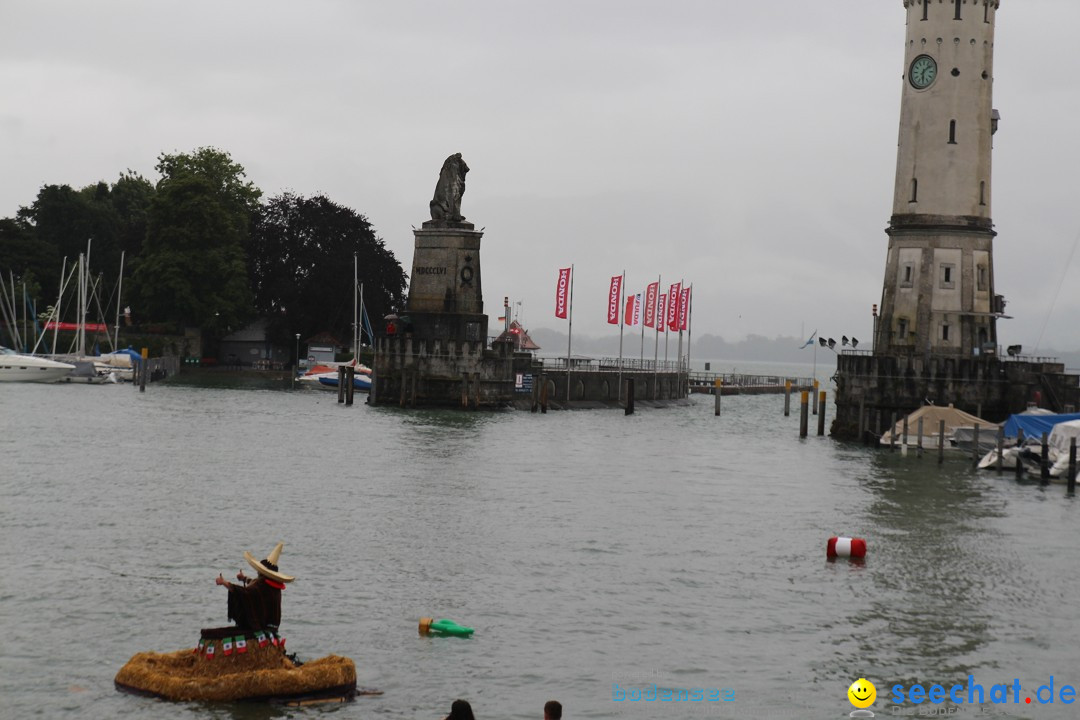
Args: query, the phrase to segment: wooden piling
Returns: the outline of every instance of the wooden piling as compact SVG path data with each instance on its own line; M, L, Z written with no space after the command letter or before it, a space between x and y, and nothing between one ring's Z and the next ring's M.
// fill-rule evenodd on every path
M632 415L634 412L635 388L635 382L634 378L627 378L627 397L625 411L625 415Z
M902 440L901 451L905 457L908 451L909 433L909 424L908 417L906 414L902 422Z
M1042 434L1041 443L1040 476L1040 480L1041 484L1048 484L1050 476L1049 471L1049 455L1048 434L1045 430Z
M354 399L354 385L355 371L354 367L350 366L346 368L345 377L345 406L352 406Z
M973 442L972 455L973 465L977 465L980 459L979 446L979 435L980 427L978 423L975 422L973 432Z
M889 448L890 452L895 452L895 429L897 421L897 417L894 411L891 416L891 422L889 428Z
M999 425L997 436L997 448L996 469L1000 475L1003 471L1003 461L1004 439L1004 428Z
M337 381L338 379L338 392L337 403L344 403L346 390L345 381L347 370L346 366L338 366Z
M818 410L819 408L818 417L818 436L824 436L825 432L825 419L826 397L826 391L823 390L819 392Z
M1076 481L1077 447L1076 436L1070 439L1069 462L1067 484L1067 492L1072 496L1075 492Z
M721 413L721 399L723 383L722 378L717 377L714 383L715 407L714 416L720 417Z
M1022 428L1018 428L1017 445L1017 455L1015 473L1016 478L1019 480L1023 473L1023 464L1021 458L1022 453L1025 442L1024 432Z
M546 414L548 409L548 386L546 374L540 376L541 378L540 402L541 410L541 414Z
M791 389L792 383L790 379L785 381L785 384L784 416L787 417L790 415L790 403Z
M939 423L938 446L938 462L939 464L943 463L944 459L945 426L945 421L940 419Z
M923 444L924 422L924 418L920 417L917 423L917 457L921 459L923 454Z
M145 392L145 388L149 372L148 353L148 348L142 347L141 354L142 360L140 364L140 380L139 382L140 392Z
M809 402L808 397L810 392L806 390L802 390L800 400L800 427L799 434L800 438L806 438L808 434Z
M819 389L819 382L816 378L813 381L813 391L811 395L812 414L816 415L818 414L817 405L814 401L816 399Z

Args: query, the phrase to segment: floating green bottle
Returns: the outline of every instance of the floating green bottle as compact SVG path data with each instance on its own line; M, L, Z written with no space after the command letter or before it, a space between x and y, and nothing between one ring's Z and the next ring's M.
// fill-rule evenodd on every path
M462 626L452 620L446 619L435 620L431 618L421 618L419 625L419 635L440 636L470 637L474 631L472 628Z

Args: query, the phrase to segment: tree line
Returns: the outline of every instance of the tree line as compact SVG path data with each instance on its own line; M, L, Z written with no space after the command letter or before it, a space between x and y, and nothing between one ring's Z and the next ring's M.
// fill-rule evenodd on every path
M125 264L121 304L129 306L138 325L165 327L174 331L197 326L211 342L239 329L256 317L266 317L271 341L291 346L296 332L307 338L325 330L344 340L352 336L354 275L353 254L357 256L365 306L373 322L405 302L406 273L364 215L322 196L304 197L287 191L263 202L263 192L247 179L244 168L219 148L203 147L188 153L160 154L155 169L161 178L155 183L128 169L112 184L102 181L77 190L68 185L43 185L32 204L19 208L14 217L0 218L0 269L42 307L58 299L64 262L69 269L91 240L91 264L106 277L118 277L122 252Z

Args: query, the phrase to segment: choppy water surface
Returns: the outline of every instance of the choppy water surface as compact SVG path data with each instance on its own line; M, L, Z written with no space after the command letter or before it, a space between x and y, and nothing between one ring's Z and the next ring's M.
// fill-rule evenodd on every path
M141 395L130 387L6 385L0 397L0 717L336 717L437 718L457 696L470 699L479 718L539 718L546 699L561 699L568 718L840 717L848 714L847 686L862 675L877 684L879 717L895 683L1003 683L1079 685L1075 505L1056 484L1045 490L992 474L975 474L967 460L903 457L817 437L799 441L797 410L785 419L780 396L725 398L721 418L707 396L682 409L532 414L405 411L339 406L331 393L209 389L156 384ZM341 653L356 660L362 686L384 689L384 696L318 709L172 704L117 693L112 677L134 652L194 647L199 628L225 624L225 593L212 579L244 568L243 550L262 556L283 539L282 571L299 576L283 595L283 634L302 659ZM663 687L731 688L732 703L614 703L613 689L653 684ZM825 561L825 540L836 533L866 537L871 553L865 565ZM470 640L418 638L415 627L420 616L448 617L477 629ZM1068 706L987 705L1015 717L1071 717Z

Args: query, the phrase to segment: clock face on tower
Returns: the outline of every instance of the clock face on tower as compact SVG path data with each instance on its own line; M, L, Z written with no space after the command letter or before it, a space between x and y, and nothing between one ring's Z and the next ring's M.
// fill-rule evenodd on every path
M934 59L927 55L920 55L913 60L909 72L909 79L913 87L917 89L924 89L930 86L934 82L937 72L937 65Z

